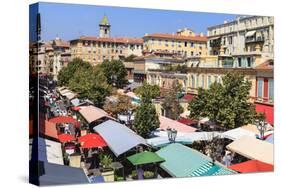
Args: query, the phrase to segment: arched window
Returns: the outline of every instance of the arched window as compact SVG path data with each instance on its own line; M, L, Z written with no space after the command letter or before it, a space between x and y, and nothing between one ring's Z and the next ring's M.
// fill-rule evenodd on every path
M201 77L201 87L204 88L205 86L205 76L203 74Z

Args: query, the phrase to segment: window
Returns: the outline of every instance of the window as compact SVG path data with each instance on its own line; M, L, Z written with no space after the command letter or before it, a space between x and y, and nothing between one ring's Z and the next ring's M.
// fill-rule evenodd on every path
M233 39L231 35L229 38L229 44L232 44L232 41Z
M210 88L211 82L211 76L208 76L208 88Z
M161 45L161 40L159 40L158 45Z
M168 47L168 40L165 40L165 46Z
M107 29L104 30L105 34L109 33L108 32Z
M201 82L202 80L201 87L204 88L205 84L205 79L203 74L201 78L202 79Z
M200 87L199 86L199 75L197 75L196 78L196 88Z
M247 57L247 67L251 67L252 65L251 61L251 57Z
M273 79L269 79L268 82L268 92L269 100L273 100L274 98L274 80Z
M187 48L187 44L188 44L186 40L184 43L185 48L186 46Z
M191 75L191 88L194 88L195 86L195 82L194 77L195 76Z
M238 67L241 67L242 66L242 62L240 56L238 59Z
M194 43L192 41L191 43L191 47L194 47Z
M257 87L258 85L257 92L257 96L258 98L262 98L263 96L263 79L262 78L258 78L258 80Z
M193 50L192 52L191 50L191 56L195 55L194 54Z

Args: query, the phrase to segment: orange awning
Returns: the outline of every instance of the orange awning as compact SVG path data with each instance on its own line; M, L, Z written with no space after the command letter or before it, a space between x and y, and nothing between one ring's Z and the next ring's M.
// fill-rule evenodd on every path
M241 173L245 173L260 172L267 172L272 171L274 170L274 166L270 164L265 163L257 160L250 160L245 162L239 163L228 167L231 169Z

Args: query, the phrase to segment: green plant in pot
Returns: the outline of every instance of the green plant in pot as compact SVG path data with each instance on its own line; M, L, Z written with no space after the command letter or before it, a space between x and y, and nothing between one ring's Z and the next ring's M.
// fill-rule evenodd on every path
M100 162L103 168L102 170L105 171L110 171L114 170L110 167L110 163L111 164L113 160L110 155L100 155Z
M150 179L154 178L154 173L150 171L144 171L144 178L146 179Z

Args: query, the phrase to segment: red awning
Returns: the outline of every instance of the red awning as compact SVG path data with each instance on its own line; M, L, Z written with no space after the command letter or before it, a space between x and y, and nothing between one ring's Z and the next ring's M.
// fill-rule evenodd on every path
M236 164L228 167L229 168L238 172L243 173L261 172L266 172L273 171L274 167L273 165L269 164L256 160L250 160L245 162Z
M182 118L178 120L178 122L188 125L190 125L196 123L192 120L184 118Z
M70 108L75 111L79 111L81 108L77 106L73 106L75 107Z
M107 146L106 142L104 140L101 136L97 134L92 133L90 134L89 134L82 136L78 139L78 142L81 143L83 149L84 148L90 148L103 147Z
M58 135L58 140L59 138L60 142L64 143L65 142L69 142L75 140L75 139L72 135L68 134L62 134Z
M196 95L190 94L185 94L183 97L183 99L188 100L186 101L191 101L194 97Z
M256 106L256 112L265 113L265 115L266 121L272 125L274 125L274 107L270 105L260 104L255 104Z
M51 119L49 119L49 121L56 124L59 123L70 123L76 125L76 124L80 124L77 120L71 117L67 116L57 116L59 117L55 117Z

